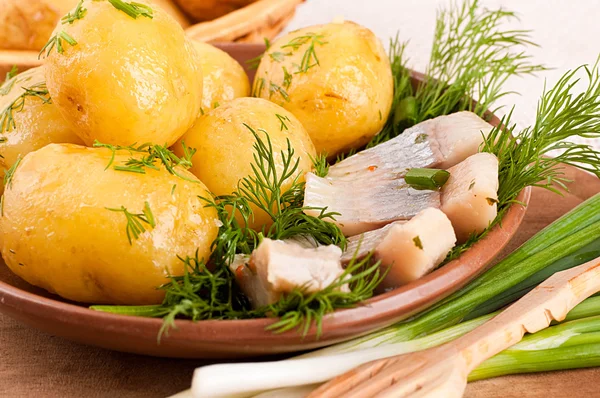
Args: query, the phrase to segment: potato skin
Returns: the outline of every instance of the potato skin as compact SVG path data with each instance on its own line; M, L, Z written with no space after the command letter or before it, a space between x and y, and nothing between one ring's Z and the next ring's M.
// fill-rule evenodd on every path
M45 102L37 97L27 96L22 109L13 111L15 127L1 134L5 141L0 142L0 164L4 170L8 170L20 158L31 152L41 148L51 143L64 143L83 144L82 140L72 131L54 104ZM36 67L18 75L8 94L0 97L0 110L3 110L25 91L22 87L29 87L45 82L43 67Z
M250 85L248 77L240 64L227 53L209 44L192 40L193 45L198 55L198 64L202 70L203 80L202 109L203 113L207 113L212 109L225 102L241 97L246 97L250 95Z
M370 30L351 22L344 22L308 27L290 33L276 40L262 59L253 86L253 95L270 100L282 106L295 115L306 128L320 154L327 153L330 157L365 144L383 128L391 108L393 93L393 83L389 60L381 43ZM308 58L307 69L300 70L302 60L313 41L313 35L323 44L314 43L314 50L318 63L312 55ZM289 101L277 91L271 89L271 82L284 89L289 97ZM305 42L296 48L282 46ZM284 68L288 73L288 85L286 82Z
M0 45L3 49L26 50L38 51L45 45L52 33L59 19L71 9L76 6L79 0L1 0L0 5Z
M202 93L202 75L195 62L195 51L186 39L182 28L162 9L154 7L152 19L140 15L136 20L114 7L107 1L86 0L83 5L88 10L83 19L59 27L78 42L74 46L64 43L65 50L62 54L54 49L46 59L46 73L47 85L53 99L63 116L87 145L91 145L96 139L102 142L119 145L148 142L171 145L194 123L200 110Z
M88 148L70 144L51 144L26 156L17 168L11 183L5 191L3 214L0 218L0 240L2 256L11 270L28 282L68 299L88 303L131 304L152 304L161 302L164 294L155 287L167 282L166 274L183 275L184 265L176 256L193 256L197 249L199 258L208 258L211 244L217 234L217 217L214 209L205 207L197 195L207 195L205 187L201 182L190 182L169 173L161 166L160 170L147 169L147 175L106 169L112 152L104 148ZM126 232L126 218L124 214L106 209L125 207L132 213L142 213L146 200L157 223L155 229L144 223L146 231L129 244ZM120 151L115 158L115 164L121 164L132 156L127 152ZM195 180L192 174L181 168L180 173Z
M306 131L299 121L289 112L275 104L265 100L256 98L239 98L222 105L201 117L195 125L181 139L187 145L198 150L192 159L193 165L191 171L206 184L210 191L216 195L228 195L236 190L240 179L253 175L252 169L255 138L245 124L251 127L260 135L259 129L266 130L272 143L274 153L287 152L287 138L299 159L298 173L301 177L312 168L312 160L316 155L315 148ZM266 213L254 208L255 221L250 223L250 227L257 229L271 224L271 220ZM178 143L174 147L175 154L182 155L182 146ZM285 122L287 130L283 126L277 115L288 118ZM289 188L292 182L290 177L283 186L284 189ZM278 168L280 172L283 166L279 157ZM263 134L262 139L266 142Z

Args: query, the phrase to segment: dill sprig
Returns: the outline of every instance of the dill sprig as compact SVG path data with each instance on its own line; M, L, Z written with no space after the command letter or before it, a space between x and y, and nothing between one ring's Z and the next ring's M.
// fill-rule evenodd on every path
M108 0L110 4L114 6L118 10L123 12L132 18L136 19L141 16L146 18L153 19L153 9L149 6L145 4L134 2L127 2L123 0Z
M0 87L0 96L4 96L8 94L12 89L17 79L18 69L16 65L13 65L13 66L10 71L6 74L5 80Z
M112 155L105 170L112 165L114 170L134 173L145 174L147 168L157 170L161 169L158 165L162 164L170 173L180 178L198 184L198 180L184 175L178 172L176 168L181 167L188 169L192 167L192 158L196 150L187 146L182 142L184 156L180 158L165 146L147 143L137 146L135 144L128 146L119 146L102 143L96 140L92 146L106 148L112 151ZM133 155L124 164L118 165L113 165L115 157L117 151L128 151ZM143 154L144 156L137 156L134 154Z
M289 131L289 129L286 123L286 122L290 122L290 120L288 116L280 115L281 114L276 114L276 116L280 122L280 131L285 131L283 130Z
M130 213L123 205L119 208L105 208L108 210L114 212L121 212L125 215L127 223L126 230L127 237L130 245L132 245L132 238L137 240L141 234L146 231L144 224L148 224L152 228L156 227L156 223L148 202L146 200L142 213Z
M567 189L565 184L570 181L564 176L563 169L557 166L561 164L568 164L595 174L600 178L600 155L591 146L564 141L568 137L596 138L600 137L600 80L599 59L593 67L583 66L570 71L563 75L552 89L544 90L538 103L536 120L534 125L526 128L517 133L516 125L511 122L512 112L507 115L499 126L493 129L485 140L483 151L492 153L499 158L499 207L501 211L514 202L519 192L527 186L535 186L558 192L557 187ZM586 90L578 94L573 92L574 88L582 80L579 76L582 70L587 80ZM549 152L561 152L552 157L548 157Z
M74 10L72 14L70 13L61 18L61 22L63 25L66 24L73 24L76 20L80 20L81 19L86 15L87 11L87 9L83 7L84 0L80 0L78 4Z
M248 60L245 62L249 70L256 70L258 67L265 53L270 49L271 45L270 40L266 37L264 37L263 39L266 48L264 53L262 53L256 57Z
M14 116L14 112L21 112L25 105L26 99L30 97L38 98L46 104L52 103L52 100L50 96L45 81L28 87L22 87L23 93L20 95L8 105L0 112L0 133L8 132L16 127Z
M290 98L287 92L282 87L275 83L271 81L270 83L269 81L269 99L271 99L274 94L280 94L283 99L287 102L289 102Z
M330 166L327 160L327 154L321 154L314 158L310 157L313 164L313 169L314 167L313 173L319 177L326 177L329 171Z
M353 259L338 279L323 290L307 295L302 288L297 288L285 295L275 303L256 310L259 315L276 318L280 318L266 329L281 333L295 329L305 336L308 332L311 325L315 324L317 329L317 338L321 335L323 318L337 309L351 308L372 297L375 289L381 282L384 276L380 271L380 262L372 263L370 255L361 260ZM348 285L349 291L342 290L343 285Z
M44 58L49 56L52 50L56 47L56 51L60 54L63 54L65 46L63 42L65 42L71 46L74 46L78 44L76 40L66 32L61 30L55 33L44 46L39 52L38 59L41 59L43 55Z
M289 48L293 51L296 51L306 44L307 46L300 63L297 67L297 71L293 73L306 73L311 68L320 65L315 46L320 46L329 43L323 40L326 37L322 34L317 34L309 31L307 34L296 37L286 44L280 47L283 49ZM286 54L281 52L282 56L291 55L292 51Z
M426 79L413 90L410 81L410 72L405 66L404 51L407 43L399 43L397 39L390 47L390 55L395 86L394 102L391 115L384 129L368 146L372 146L390 139L401 133L404 129L428 119L463 110L470 110L484 118L487 110L494 112L499 108L492 108L496 100L510 93L502 90L502 86L510 76L531 74L546 69L541 65L533 64L530 57L522 50L528 46L537 46L530 40L529 31L505 29L506 23L518 19L515 13L501 9L497 10L480 9L479 0L468 0L460 6L438 11L433 46L429 63L425 71ZM413 105L407 113L407 102ZM476 104L470 98L477 99Z
M8 189L12 187L12 181L14 174L22 159L20 155L15 162L5 173L3 181L5 187Z

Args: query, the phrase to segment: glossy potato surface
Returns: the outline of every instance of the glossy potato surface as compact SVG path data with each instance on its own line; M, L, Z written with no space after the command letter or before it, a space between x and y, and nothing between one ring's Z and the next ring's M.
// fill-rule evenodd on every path
M71 8L75 7L79 0L2 0L0 3L0 48L18 50L29 50L38 51L45 45L52 33L59 19L68 12Z
M14 126L9 126L0 136L5 139L0 142L0 164L5 171L11 168L16 161L31 152L41 148L51 143L66 143L83 144L82 140L73 132L53 103L49 102L50 97L25 96L23 100L23 106L12 111ZM7 82L3 87L9 89L6 95L0 97L0 112L13 105L25 91L23 87L37 89L43 91L45 78L42 67L37 67L15 76L12 81Z
M209 44L191 40L198 55L198 63L202 71L203 79L202 110L205 113L225 102L240 97L246 97L250 95L250 84L247 76L242 66L227 53Z
M11 182L5 189L3 213L0 217L0 241L2 256L11 270L28 282L71 300L89 303L134 304L152 304L161 302L164 294L155 288L167 281L167 274L180 275L184 272L184 265L176 256L193 256L197 249L199 258L208 258L211 244L218 231L215 209L205 208L198 195L207 196L206 188L190 173L182 169L177 171L195 182L188 181L171 174L161 165L160 170L147 169L146 174L117 171L107 167L113 152L104 148L89 148L68 144L51 144L26 156L17 168ZM146 230L130 243L127 236L127 218L123 212L107 210L125 207L130 213L141 214L147 201L155 222L155 228L141 222ZM132 156L127 152L118 152L113 164L122 164Z
M60 54L55 47L46 59L46 71L47 85L54 102L75 131L88 146L96 140L106 143L121 145L149 142L171 145L194 123L200 111L202 92L202 75L195 62L195 51L187 40L181 27L162 9L154 6L152 19L141 15L135 19L116 8L107 1L86 0L83 5L87 10L85 16L71 24L59 25L56 31L63 31L78 43L74 45L63 42L64 51Z
M267 132L276 155L278 170L280 174L283 167L280 154L281 150L287 153L288 138L295 155L299 160L298 172L294 175L302 176L313 168L311 157L316 157L315 149L306 131L298 120L289 112L274 103L259 98L239 98L222 105L201 117L195 125L182 138L186 145L198 149L193 158L192 172L205 183L211 192L216 195L229 195L237 189L239 180L253 174L252 169L255 139L252 133L244 124L253 128L266 144L266 139L263 130ZM254 208L255 220L249 225L256 229L271 224L270 219L266 213ZM283 185L283 189L289 188L292 182L292 177ZM175 152L181 156L181 145L175 145Z
M284 107L296 116L307 130L319 154L326 153L330 156L364 145L383 128L391 108L393 93L393 81L388 57L381 43L370 30L351 22L346 22L308 27L290 33L276 40L262 59L253 85L253 95L270 100Z

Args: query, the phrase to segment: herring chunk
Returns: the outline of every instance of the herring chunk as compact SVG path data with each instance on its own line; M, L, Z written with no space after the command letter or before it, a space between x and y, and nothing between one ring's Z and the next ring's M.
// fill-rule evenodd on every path
M378 228L395 221L410 219L421 210L431 207L441 207L439 192L431 191L418 191L408 187L404 180L405 172L412 168L448 168L475 153L492 127L472 112L459 112L426 121L414 126L395 138L370 149L362 151L330 167L328 175L323 179L311 173L306 175L305 206L318 209L327 207L328 211L339 213L335 220L345 235L350 236ZM306 210L307 214L318 216L319 210Z
M498 190L499 186L498 175L498 159L491 153L479 153L469 157L464 161L448 169L450 176L442 191L442 210L451 221L459 242L465 242L471 234L483 232L495 218L497 214Z
M239 257L230 266L242 290L248 297L251 303L255 308L276 302L282 294L289 293L296 288L302 288L307 293L313 293L324 289L337 280L344 271L341 265L342 250L334 245L313 247L293 241L282 241L265 238L251 256ZM343 286L342 291L348 291L347 286Z
M434 208L429 208L422 211L409 221L405 222L395 222L375 231L371 231L349 239L347 248L342 257L342 263L348 263L356 253L359 258L367 255L373 251L373 261L381 261L381 265L384 270L390 267L386 277L382 283L382 288L391 288L400 286L418 279L430 272L443 261L457 241L451 222L443 212Z

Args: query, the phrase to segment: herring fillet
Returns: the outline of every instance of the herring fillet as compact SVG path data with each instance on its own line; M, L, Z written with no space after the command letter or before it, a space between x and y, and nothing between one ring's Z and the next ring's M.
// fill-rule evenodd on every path
M435 208L429 208L420 212L408 222L397 221L377 230L367 232L361 235L349 238L347 248L342 257L342 262L347 265L355 255L360 258L365 257L368 253L373 252L373 261L381 261L382 270L389 270L381 285L382 288L394 288L408 283L420 278L430 272L442 262L456 243L456 237L451 223L447 216L440 210Z
M251 256L243 255L238 255L230 267L239 285L250 301L254 308L274 303L280 298L282 294L289 293L298 288L303 289L305 293L313 293L324 289L337 280L344 271L341 264L342 249L334 245L313 247L293 240L284 241L265 238L253 252ZM348 292L348 286L344 285L340 290Z
M434 191L419 191L408 187L403 177L410 168L448 168L476 153L483 142L483 137L489 133L493 127L473 113L465 111L439 117L423 122L408 129L395 138L372 148L360 152L330 167L328 174L324 179L309 172L306 176L305 203L307 214L317 216L322 208L326 207L329 211L339 213L335 220L345 235L350 236L381 227L393 221L410 219L417 213L425 208L441 206L439 193Z
M498 190L499 186L498 173L498 159L492 153L477 153L449 169L450 177L442 189L441 194L442 210L451 221L457 236L459 243L465 242L471 234L483 232L497 216Z

